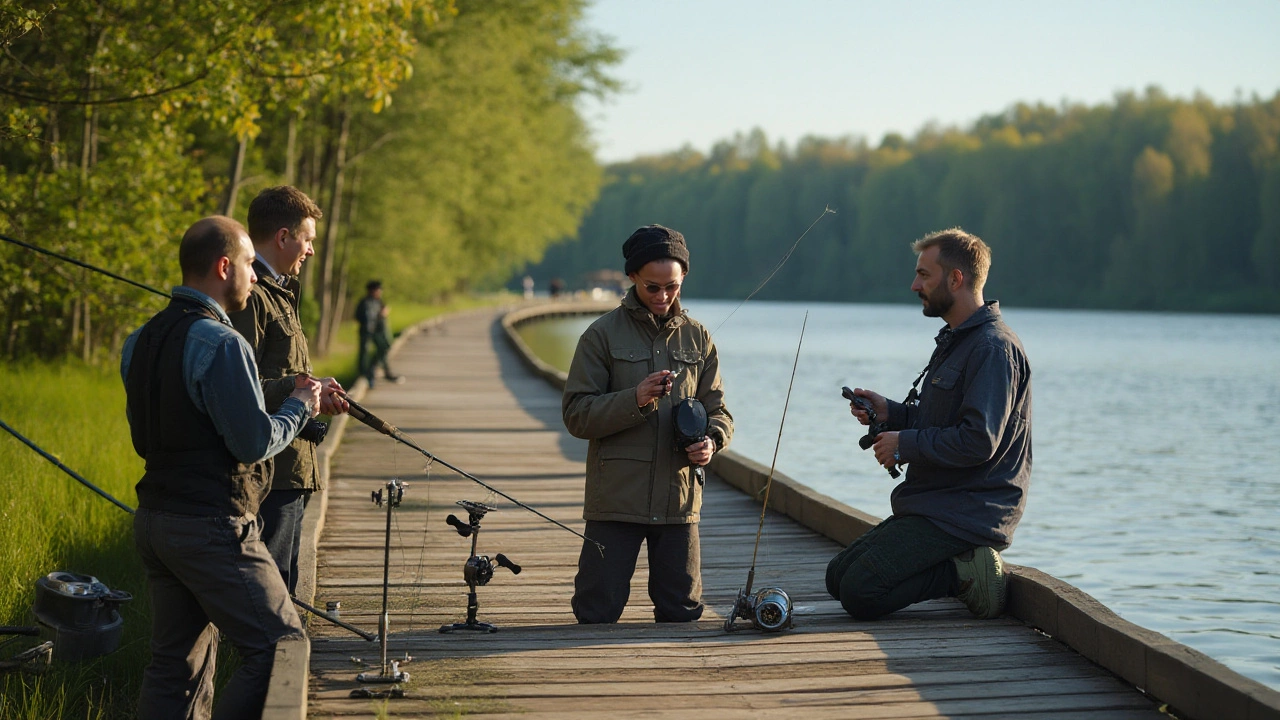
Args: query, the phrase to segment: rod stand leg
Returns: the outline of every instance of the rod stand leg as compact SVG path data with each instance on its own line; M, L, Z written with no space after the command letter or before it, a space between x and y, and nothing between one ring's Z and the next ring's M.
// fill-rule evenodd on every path
M473 585L468 594L468 600L467 617L465 622L442 625L439 629L439 633L448 633L456 630L494 633L498 631L497 627L489 623L477 621L478 602L475 590Z

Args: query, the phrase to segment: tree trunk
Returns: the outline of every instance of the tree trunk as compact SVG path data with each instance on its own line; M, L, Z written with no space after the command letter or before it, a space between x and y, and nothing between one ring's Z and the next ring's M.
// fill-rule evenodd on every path
M321 270L316 285L319 308L319 319L317 328L315 353L317 357L323 357L328 353L337 323L334 317L337 283L334 271L341 218L345 172L346 153L350 132L350 114L344 104L339 111L339 130L333 160L333 173L329 204L330 214L327 218L325 238L321 251Z
M83 344L82 359L87 365L90 361L92 356L91 331L91 307L87 297L84 301L83 316Z
M348 210L345 235L337 271L338 283L333 314L332 333L331 342L336 336L346 313L345 304L349 286L349 264L353 243L351 229L355 224L357 217L362 170L362 164L356 164L350 195L350 206Z
M288 126L284 178L284 184L292 186L295 182L297 171L297 140L299 117L299 113L295 112L289 117Z
M229 184L226 199L223 210L223 216L232 217L236 206L239 187L242 175L248 140L243 136L238 141L230 173Z
M79 341L79 335L81 323L81 304L82 300L79 296L72 299L72 306L70 328L71 331L68 346L68 351L72 353Z

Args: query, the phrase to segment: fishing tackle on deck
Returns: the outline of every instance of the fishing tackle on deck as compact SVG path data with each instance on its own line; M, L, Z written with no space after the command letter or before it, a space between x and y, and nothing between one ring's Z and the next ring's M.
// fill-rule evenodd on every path
M790 397L807 322L807 311L802 326L777 438L773 460L764 489L764 494L751 567L745 585L739 592L723 626L726 631L735 631L735 620L746 620L758 629L769 632L792 628L792 606L789 596L781 588L769 587L753 593L753 588L758 550L768 507L768 501Z
M363 683L390 684L409 681L410 677L408 673L400 670L398 661L388 659L387 648L390 620L388 611L390 550L393 509L400 506L406 486L397 479L393 478L381 489L372 492L372 499L375 504L386 509L386 525L384 549L384 569L382 587L382 609L379 626L380 654L380 668L378 673L365 672L357 675L356 680Z
M468 596L467 616L465 622L442 625L439 629L440 634L455 631L473 631L493 633L498 631L497 627L489 623L477 621L478 605L476 587L486 585L493 578L495 565L509 569L514 574L519 575L523 569L499 552L492 561L487 555L477 555L477 547L481 521L488 512L497 511L496 507L473 501L462 500L455 503L468 511L468 521L464 523L451 513L445 521L456 530L461 537L471 537L470 555L464 566L463 575L469 589Z

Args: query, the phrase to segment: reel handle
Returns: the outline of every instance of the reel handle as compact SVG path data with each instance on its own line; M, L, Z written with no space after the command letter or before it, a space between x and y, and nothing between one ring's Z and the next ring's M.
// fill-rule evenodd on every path
M495 556L494 560L498 566L507 568L517 575L522 571L521 566L513 562L503 554L500 553Z
M471 535L473 531L472 527L468 524L460 521L455 515L451 514L446 517L446 524L454 527L460 536L467 537Z

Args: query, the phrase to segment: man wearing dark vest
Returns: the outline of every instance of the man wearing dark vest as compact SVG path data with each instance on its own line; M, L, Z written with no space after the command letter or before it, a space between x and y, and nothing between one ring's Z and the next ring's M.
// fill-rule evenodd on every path
M134 449L146 460L146 471L136 488L139 502L134 524L135 542L147 572L152 614L151 661L144 673L138 716L157 720L211 717L219 631L235 645L243 663L222 691L216 718L255 718L261 715L278 640L305 635L280 575L260 539L259 505L267 490L261 465L286 446L319 407L321 383L309 378L300 379L274 415L266 412L251 348L231 326L225 311L243 308L256 277L252 268L253 248L242 225L227 217L209 217L195 223L185 234L178 252L184 283L173 290L171 303L125 341L121 364Z
M299 378L310 377L311 369L307 342L298 317L300 285L297 277L306 258L314 254L313 243L316 236L316 221L323 213L308 196L290 185L265 189L249 204L248 227L256 255L253 266L258 278L244 310L228 313L232 323L254 350L267 410L274 412L288 396ZM304 513L312 492L321 488L314 444L298 437L275 458L270 495L264 500L260 514L263 521L263 540L276 562L291 594L295 591L298 578L298 561ZM319 378L322 387L320 412L331 415L347 411L347 404L337 393L343 389L334 378Z

